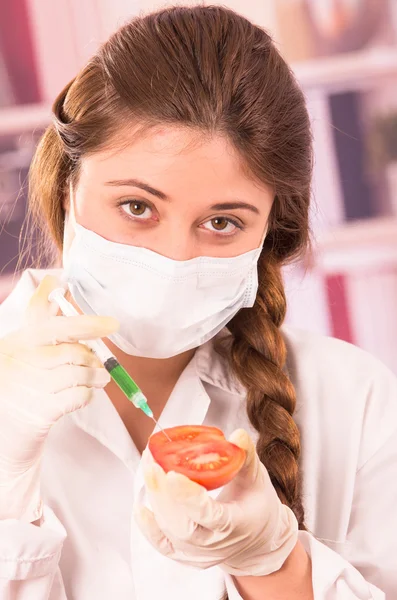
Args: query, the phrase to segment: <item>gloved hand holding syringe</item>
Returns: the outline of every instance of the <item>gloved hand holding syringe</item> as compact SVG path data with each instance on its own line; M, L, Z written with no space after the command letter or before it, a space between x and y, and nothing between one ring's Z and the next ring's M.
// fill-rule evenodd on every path
M82 342L90 348L96 355L115 382L135 407L143 411L146 415L154 420L159 429L163 431L154 416L152 411L147 403L147 399L134 381L117 359L101 339L95 340L86 340ZM49 295L48 300L57 304L65 316L78 316L79 314L75 308L65 297L65 289L61 288L55 288ZM164 431L164 435L169 439L168 435Z
M104 389L112 376L129 399L150 416L151 412L143 395L136 393L140 391L116 361L109 361L104 369L102 363L113 357L105 345L99 346L95 344L118 330L118 320L105 316L76 314L74 307L65 308L70 316L57 315L59 303L49 301L50 294L62 285L56 276L46 275L35 290L22 314L19 326L0 338L0 380L2 384L0 399L0 420L4 429L0 441L0 519L18 519L29 523L34 522L39 523L43 513L43 506L40 479L42 459L47 438L53 426L61 419L89 404L99 389ZM91 342L102 360L91 349Z

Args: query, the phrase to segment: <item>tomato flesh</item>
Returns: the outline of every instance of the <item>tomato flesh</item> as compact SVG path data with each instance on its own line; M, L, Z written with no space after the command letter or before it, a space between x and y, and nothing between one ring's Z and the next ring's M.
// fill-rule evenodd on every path
M245 461L245 451L236 445L229 442L225 439L222 431L216 428L204 426L180 426L164 430L171 440L170 442L161 430L150 437L148 444L152 456L165 472L174 471L181 473L209 490L215 489L226 484L238 473Z
M166 429L165 430L171 441L179 443L184 442L188 443L198 441L204 437L206 439L212 439L216 438L225 439L222 431L216 427L204 426L187 426L178 426ZM151 447L155 446L157 447L165 445L169 446L170 442L161 431L152 435L149 442Z

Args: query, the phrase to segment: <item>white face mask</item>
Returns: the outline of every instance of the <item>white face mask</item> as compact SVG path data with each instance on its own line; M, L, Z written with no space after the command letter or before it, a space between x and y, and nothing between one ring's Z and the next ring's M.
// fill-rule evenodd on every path
M241 308L253 306L258 288L257 263L263 246L238 256L227 258L199 257L184 261L176 261L144 248L112 242L74 222L75 236L69 248L64 254L64 270L70 291L75 301L86 314L96 314L115 317L120 323L119 333L108 336L110 340L123 351L130 355L155 358L168 358L201 345L216 335L233 317Z

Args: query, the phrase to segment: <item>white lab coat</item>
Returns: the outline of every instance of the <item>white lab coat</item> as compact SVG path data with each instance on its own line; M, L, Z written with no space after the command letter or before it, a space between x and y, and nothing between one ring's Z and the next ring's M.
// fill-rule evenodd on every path
M183 566L157 553L141 535L132 516L133 501L143 490L140 456L116 411L104 391L99 391L90 405L63 418L54 426L48 439L43 460L42 494L45 505L42 527L11 520L0 522L0 600L154 600L158 598L173 600L219 600L226 585L231 600L241 599L232 582L218 567L200 571ZM397 379L377 360L353 346L337 340L286 328L284 334L288 348L288 370L297 392L296 420L302 433L303 495L308 532L300 532L300 538L312 560L314 596L316 600L376 600L397 598ZM204 423L222 428L227 437L236 427L245 427L255 435L246 418L244 391L215 353L211 341L199 349L181 376L160 418L162 427L191 423ZM28 271L0 309L0 336L19 326L21 314L43 271Z

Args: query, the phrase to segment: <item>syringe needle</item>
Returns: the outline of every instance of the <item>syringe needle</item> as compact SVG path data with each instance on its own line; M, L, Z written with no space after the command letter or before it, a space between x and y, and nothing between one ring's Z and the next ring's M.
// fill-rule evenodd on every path
M170 442L172 441L164 430L159 424L157 420L156 420L154 416L152 417L157 426L165 436Z

